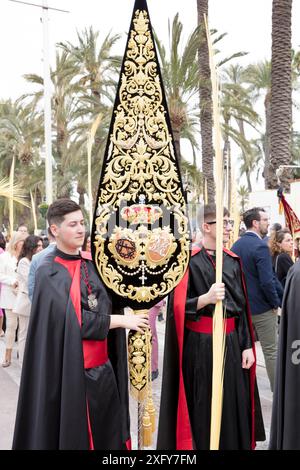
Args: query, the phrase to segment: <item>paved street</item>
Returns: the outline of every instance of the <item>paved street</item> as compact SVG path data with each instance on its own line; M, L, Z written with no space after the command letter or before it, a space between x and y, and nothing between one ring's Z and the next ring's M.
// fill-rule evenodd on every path
M11 448L17 400L20 377L21 370L16 357L16 351L14 351L12 366L5 368L0 367L0 394L1 398L0 405L0 450ZM272 395L270 390L262 353L258 342L257 344L258 365L257 370L258 383L267 436L269 436L269 431L271 415ZM165 323L157 321L157 326L159 341L159 378L153 382L153 393L155 405L158 413L159 407L161 382L162 374L163 344ZM137 424L137 408L136 403L132 399L130 404L131 418L131 428L132 432L133 448L137 448L137 435L136 430ZM4 355L5 346L4 339L0 337L0 358L1 362ZM267 449L268 441L264 443L258 443L257 449Z

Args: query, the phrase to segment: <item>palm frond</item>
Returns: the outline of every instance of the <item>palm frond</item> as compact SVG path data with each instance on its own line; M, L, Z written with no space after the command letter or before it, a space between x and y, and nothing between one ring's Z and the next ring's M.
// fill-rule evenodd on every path
M4 178L0 180L0 197L3 197L9 199L13 199L13 201L27 207L30 207L30 205L27 201L27 197L23 194L24 189L19 186L21 185L15 184L13 186L13 197L11 193L11 188L9 180L10 179Z
M245 56L246 55L248 55L248 52L240 51L242 52L238 52L231 55L230 56L223 59L219 62L218 62L217 66L220 67L225 64L229 62L233 59Z

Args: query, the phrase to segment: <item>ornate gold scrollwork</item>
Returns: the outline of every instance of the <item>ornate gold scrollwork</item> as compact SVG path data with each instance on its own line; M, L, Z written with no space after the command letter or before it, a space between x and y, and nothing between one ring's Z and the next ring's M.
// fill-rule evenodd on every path
M183 276L189 262L189 240L186 207L177 166L171 132L168 126L167 112L147 11L138 9L134 15L133 26L130 32L113 119L112 127L98 197L95 222L94 257L99 273L107 286L133 308L136 313L140 313L157 299L165 296L176 286ZM150 330L143 333L130 331L128 338L129 370L132 394L139 400L148 399L148 412L151 401L151 363Z
M143 401L146 397L147 389L147 385L151 371L148 366L149 358L147 358L147 351L148 343L151 339L151 332L149 330L144 333L130 331L128 337L128 356L129 372L131 388L131 392L136 399ZM148 313L148 310L142 310L134 313Z
M119 94L119 103L114 112L114 123L110 139L110 145L97 207L95 246L95 259L99 273L106 284L117 294L140 303L153 300L157 297L167 295L181 279L187 266L189 257L189 243L185 203L180 184L171 135L167 124L161 83L157 68L154 46L150 31L147 11L136 11L126 53ZM130 225L136 227L120 227L117 220L113 228L109 229L110 222L119 210L121 217ZM173 216L173 224L178 232L176 238L172 235L169 225L164 225L163 212ZM147 276L162 275L163 282L147 284ZM158 218L162 218L162 226L149 229L149 224L153 224ZM116 262L111 262L105 251L107 245ZM124 278L129 277L139 279L138 283L124 282ZM128 204L127 208L119 209L125 200ZM147 203L141 198L142 194Z

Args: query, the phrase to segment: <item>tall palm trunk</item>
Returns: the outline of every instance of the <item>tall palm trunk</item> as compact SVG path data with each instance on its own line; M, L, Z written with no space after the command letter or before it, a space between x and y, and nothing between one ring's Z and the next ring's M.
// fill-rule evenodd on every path
M291 162L291 142L292 120L292 104L291 95L292 91L291 82L291 62L292 58L291 47L291 26L292 0L273 0L272 15L272 57L271 80L271 123L270 136L271 150L270 173L270 181L269 188L277 188L276 169L281 165L289 165ZM288 183L289 172L285 171L282 177L282 183L285 189L289 191L289 181Z
M265 122L266 120L265 129L265 134L264 138L263 147L265 158L264 173L265 185L265 189L269 188L271 183L270 182L271 177L270 174L270 136L271 114L271 95L270 91L268 91L265 97L264 103L265 111Z
M252 192L251 175L251 169L246 165L246 169L245 173L247 182L248 190L250 192ZM245 131L244 126L244 121L240 119L237 119L237 123L239 128L240 133L244 141L246 141ZM242 151L243 158L246 164L247 164L247 162L248 160L246 151L243 148Z
M71 183L68 175L66 171L67 167L66 161L67 159L67 138L68 140L66 123L59 119L57 119L57 124L56 147L57 157L59 164L57 175L59 177L57 181L57 193L59 197L70 197L71 191Z
M85 191L86 193L84 185L81 184L83 183L78 183L77 187L77 191L79 194L79 204L80 206L84 206L84 201L85 203L84 199Z
M57 120L57 125L56 144L57 158L61 165L64 167L65 160L65 156L67 144L67 135L65 123L61 121Z
M93 73L91 73L92 78L90 80L90 88L93 96L100 102L100 100L101 96L99 91L100 87L99 80L98 80L95 78ZM96 105L95 106L96 108Z
M174 140L174 144L179 167L181 167L181 149L180 140L183 128L187 120L185 107L182 105L180 96L174 94L174 96L168 98L168 107L171 124L172 131Z
M177 159L180 168L181 162L181 154L180 137L180 130L174 127L172 129L173 133L174 143Z
M198 23L201 31L200 35L201 37L198 56L199 60L200 86L199 85L200 105L200 120L202 149L202 166L203 178L207 181L208 201L209 203L214 202L215 196L215 188L213 168L214 151L213 146L213 136L212 99L212 93L208 46L207 42L204 19L204 15L208 16L208 0L197 0Z

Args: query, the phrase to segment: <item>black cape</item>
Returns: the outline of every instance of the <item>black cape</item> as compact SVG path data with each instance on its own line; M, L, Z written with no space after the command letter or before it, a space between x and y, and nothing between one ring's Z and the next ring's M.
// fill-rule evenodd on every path
M109 315L111 311L111 300L97 274L91 261L86 260L90 285L98 300L96 311L91 312L85 302L87 298L87 286L80 282L82 314L82 324L80 328L70 294L71 278L67 269L55 260L56 256L68 261L68 256L56 249L46 257L36 274L36 281L23 365L13 443L13 449L35 449L42 450L53 449L82 450L91 448L89 429L91 430L95 449L125 449L129 437L128 386L126 339L124 328L109 330ZM103 340L108 335L109 360L100 366L84 370L82 339Z
M157 447L159 449L209 449L212 358L212 335L196 333L185 328L182 350L182 372L184 387L180 378L180 336L175 316L181 314L173 295L170 300L168 309L161 402ZM245 287L238 257L227 250L224 254L223 273L223 281L226 287L226 317L236 317L236 330L226 336L226 348L227 346L224 380L224 397L220 443L220 449L249 449L255 445L254 440L264 440L265 436L260 404L255 378L255 365L249 370L242 370L241 365L241 352L245 349L254 348L253 334ZM176 299L187 298L182 312L187 320L197 321L201 315L212 317L215 305L210 305L199 311L196 308L199 295L206 293L215 281L215 272L212 260L204 248L194 252L190 262L188 280L183 288L184 279L175 290L181 290ZM182 393L186 395L187 411L182 397ZM189 420L185 418L188 410Z
M278 352L274 394L269 448L273 450L300 450L300 311L300 260L289 271L286 282L282 308L280 327Z

